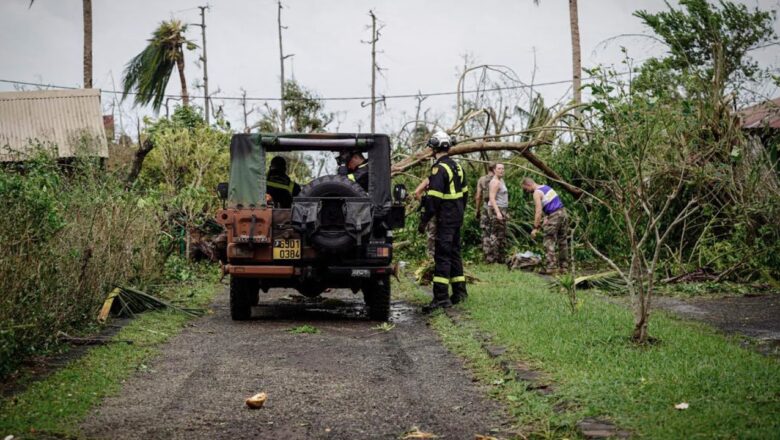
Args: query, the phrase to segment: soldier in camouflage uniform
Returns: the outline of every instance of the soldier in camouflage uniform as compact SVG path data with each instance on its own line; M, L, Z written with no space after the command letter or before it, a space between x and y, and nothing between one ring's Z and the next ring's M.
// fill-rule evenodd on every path
M508 192L504 179L504 165L499 163L495 165L493 178L489 184L488 210L489 216L489 223L488 248L485 254L486 262L491 263L504 263L506 260L506 255L507 241L506 236L508 216L508 209L509 205Z
M477 186L475 193L475 209L476 217L479 222L480 228L482 232L482 246L483 254L487 256L490 252L491 247L490 234L490 222L488 205L489 191L489 184L494 175L495 163L488 163L488 173L478 179Z
M560 198L550 186L536 184L533 179L525 177L522 184L524 190L533 194L535 205L534 229L530 232L533 239L541 228L544 235L544 244L546 255L546 272L551 274L568 270L569 260L568 232L569 226L568 215Z
M426 236L427 234L426 246L427 256L432 260L434 257L436 230L436 223L435 218L426 225ZM427 176L417 187L414 192L414 196L418 201L422 201L422 197L424 196L429 184Z

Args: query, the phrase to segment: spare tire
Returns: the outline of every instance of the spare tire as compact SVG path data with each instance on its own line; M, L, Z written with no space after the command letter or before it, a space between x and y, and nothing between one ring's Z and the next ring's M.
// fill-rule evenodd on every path
M346 230L344 226L343 202L335 200L323 200L319 221L320 225L316 232L311 235L310 240L321 252L340 253L352 249L355 245L355 239ZM368 197L368 193L358 184L341 175L326 175L313 180L301 189L299 197L325 198L329 197L348 198L363 198Z
M299 195L301 197L368 197L367 192L358 184L341 175L327 175L315 179L303 187Z

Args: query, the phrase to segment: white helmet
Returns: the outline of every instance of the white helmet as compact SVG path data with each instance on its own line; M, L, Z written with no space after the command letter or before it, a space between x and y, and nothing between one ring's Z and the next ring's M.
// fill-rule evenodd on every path
M428 141L427 146L435 150L439 150L446 151L455 144L455 139L443 131L437 130Z

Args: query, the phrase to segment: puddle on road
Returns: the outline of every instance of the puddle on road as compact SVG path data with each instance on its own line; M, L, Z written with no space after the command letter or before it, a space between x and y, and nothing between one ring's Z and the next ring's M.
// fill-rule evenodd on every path
M310 298L300 295L292 294L270 301L261 301L257 306L253 307L253 317L261 319L282 318L313 318L330 320L349 319L366 319L365 303L361 300L321 297ZM410 321L416 314L416 309L411 305L394 300L391 304L391 313L390 322L397 323Z

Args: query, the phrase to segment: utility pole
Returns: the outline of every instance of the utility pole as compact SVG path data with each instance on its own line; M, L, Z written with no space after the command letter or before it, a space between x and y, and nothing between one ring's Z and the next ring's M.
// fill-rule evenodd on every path
M278 12L277 16L279 44L280 64L280 133L285 131L285 107L284 95L285 83L284 60L295 55L293 54L289 54L285 55L283 49L282 30L287 28L282 25L281 16L283 6L282 5L281 0L278 0Z
M376 73L377 69L376 60L376 42L378 41L379 35L376 24L377 19L372 9L369 12L372 22L372 34L370 42L371 44L371 127L371 134L375 134L376 110Z
M209 8L208 4L204 6L199 6L201 18L201 24L195 26L200 26L202 31L202 53L201 60L203 64L203 79L204 101L205 122L208 126L210 122L210 99L208 85L207 60L206 41L206 34L205 11Z

